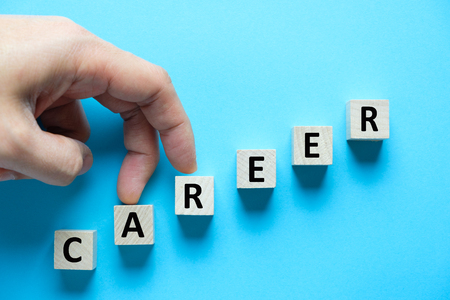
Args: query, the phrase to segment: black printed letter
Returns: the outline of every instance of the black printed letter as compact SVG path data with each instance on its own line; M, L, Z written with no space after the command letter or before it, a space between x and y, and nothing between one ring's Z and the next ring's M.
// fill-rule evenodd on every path
M197 184L185 184L185 208L188 209L190 208L190 199L193 199L195 202L197 206L197 208L202 209L203 207L201 202L200 201L199 196L202 192L201 186ZM193 194L190 194L190 188L195 188L196 190L197 191Z
M63 249L63 253L66 260L73 263L80 262L82 259L82 257L74 258L70 256L69 251L70 244L73 242L77 242L81 244L82 242L82 240L80 238L76 237L71 237L73 238L69 238L64 244Z
M139 237L142 238L144 238L144 234L141 226L136 212L130 212L125 225L121 238L126 238L129 231L130 232L137 232ZM130 227L131 223L132 219L133 220L135 227Z
M366 131L366 122L368 122L371 124L373 131L378 131L378 129L376 123L375 124L374 120L377 116L377 110L373 107L363 107L365 106L361 107L361 123L362 127L361 129L362 131ZM371 117L367 117L366 113L367 111L371 111L372 114Z
M249 157L249 181L252 182L264 182L264 178L255 178L255 171L263 171L263 167L256 167L255 165L255 161L264 161L264 157L263 156L260 156L256 157Z
M311 147L317 147L318 145L318 143L311 143L310 140L311 137L319 137L319 133L305 133L305 157L308 158L319 158L319 154L317 153L311 153L310 150Z

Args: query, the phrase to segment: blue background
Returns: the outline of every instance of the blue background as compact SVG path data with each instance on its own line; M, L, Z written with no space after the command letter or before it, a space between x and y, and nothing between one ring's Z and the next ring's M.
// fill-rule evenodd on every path
M140 204L154 204L156 240L155 246L115 247L113 233L113 206L119 204L116 192L116 180L124 154L122 120L91 99L83 102L93 130L88 144L95 155L92 170L67 187L53 187L34 181L0 183L0 294L4 298L94 298L107 299L132 297L157 299L246 298L357 299L442 299L450 297L450 234L449 172L450 2L442 0L393 1L82 1L1 1L0 13L21 14L64 15L106 40L167 69L193 125L196 138L199 169L194 175L215 177L215 217L177 217L174 213L174 176L178 175L164 155L142 196ZM351 99L390 99L391 138L381 143L347 142L345 134L345 103ZM53 269L53 235L57 229L96 229L98 233L98 265L96 271L66 271ZM290 158L290 134L292 126L321 125L334 126L334 164L328 167L292 168ZM277 187L272 190L237 191L236 186L236 149L277 149Z

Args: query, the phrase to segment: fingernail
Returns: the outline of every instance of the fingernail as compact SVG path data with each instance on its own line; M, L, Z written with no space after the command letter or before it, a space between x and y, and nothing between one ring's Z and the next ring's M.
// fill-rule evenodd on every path
M0 182L4 181L15 180L16 178L14 174L10 172L6 172L6 173L0 175Z

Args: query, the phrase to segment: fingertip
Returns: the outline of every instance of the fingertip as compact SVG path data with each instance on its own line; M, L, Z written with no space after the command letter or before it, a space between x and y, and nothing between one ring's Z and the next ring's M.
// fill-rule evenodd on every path
M126 204L127 205L134 205L138 203L141 195L141 193L134 192L132 191L126 190L121 186L123 185L118 184L117 188L117 192L118 196L122 203Z
M137 199L131 198L123 198L123 199L119 197L119 198L123 204L130 205L136 205L139 201L138 197Z
M189 151L186 151L182 154L177 156L177 155L172 152L170 153L169 160L174 167L179 171L186 174L191 174L197 171L198 167L197 163L197 159L196 155L195 146L189 149Z
M179 170L181 172L187 174L191 174L197 171L198 169L197 161L195 159L191 164L186 167Z
M191 166L191 170L187 173L190 174L191 174L197 171L198 169L197 161L194 161L194 163L192 167Z
M78 176L85 174L92 166L93 164L93 156L91 152L90 152L86 154L84 158L83 156L83 165L79 173L78 172Z
M180 172L186 174L191 174L197 171L198 168L196 159L194 154L194 158L188 159L187 160L185 155L185 157L172 157L174 156L169 157L169 160L174 168ZM192 155L188 155L188 157L192 157Z

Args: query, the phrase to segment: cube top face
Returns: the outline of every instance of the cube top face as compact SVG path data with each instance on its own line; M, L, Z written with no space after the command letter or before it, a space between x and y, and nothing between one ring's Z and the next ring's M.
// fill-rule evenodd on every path
M175 215L214 215L214 177L210 176L175 176Z
M150 245L154 244L154 214L153 205L119 205L114 207L114 227L115 245Z
M296 166L299 165L332 165L333 159L333 134L331 126L300 126L292 128L292 165Z
M92 270L96 268L97 256L97 230L55 230L54 251L54 268L57 269L80 270Z
M237 189L246 188L276 188L276 150L272 149L267 150L237 150Z
M347 140L362 140L375 141L387 139L389 138L389 100L349 100L346 105L346 123Z

